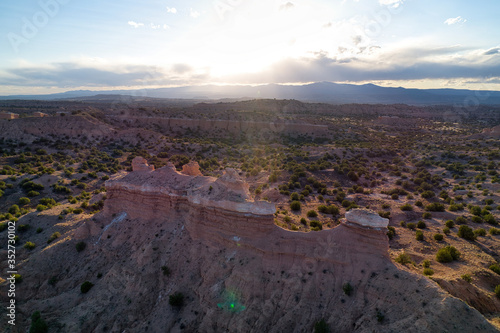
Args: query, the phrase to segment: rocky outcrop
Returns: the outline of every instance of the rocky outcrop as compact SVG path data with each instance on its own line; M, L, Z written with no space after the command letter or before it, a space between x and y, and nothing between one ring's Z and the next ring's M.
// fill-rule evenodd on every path
M182 166L182 173L186 175L195 176L202 176L202 173L201 173L199 164L195 161L190 161L190 162Z
M142 171L146 172L150 172L155 170L154 165L151 165L151 166L148 164L146 159L140 156L136 156L132 161L132 170L135 172L142 172Z
M431 280L399 269L389 260L385 219L377 218L376 213L366 210L353 210L340 225L333 229L306 233L284 230L274 224L275 206L268 202L254 201L248 193L248 187L235 171L230 169L220 178L187 175L176 171L172 164L153 171L134 171L124 177L106 182L107 195L104 210L79 228L77 236L88 244L84 253L74 252L74 245L64 241L43 251L44 255L32 259L36 266L23 265L23 275L30 276L32 282L18 298L23 313L41 311L47 321L56 322L68 332L311 332L315 323L323 318L335 332L434 332L438 331L489 332L496 331L476 310L444 292ZM183 292L186 304L181 308L171 308L168 296L176 292ZM83 296L78 289L85 279L96 285ZM52 287L46 283L55 274L61 282ZM353 289L346 293L348 284Z

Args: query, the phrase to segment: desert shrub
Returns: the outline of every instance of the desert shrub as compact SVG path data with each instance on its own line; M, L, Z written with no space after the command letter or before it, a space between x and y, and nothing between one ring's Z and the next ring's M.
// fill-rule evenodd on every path
M83 251L86 247L86 243L83 241L79 241L81 242L76 243L75 247L77 251L78 252L79 252Z
M307 217L317 217L318 215L316 211L312 210L311 210L307 212Z
M411 263L413 263L410 256L405 252L402 253L397 256L399 257L396 257L395 261L400 264L405 265Z
M432 191L428 190L426 191L425 191L421 193L421 197L427 199L431 198L435 196L435 193Z
M493 235L497 235L500 234L500 229L496 228L490 228L489 230L489 234Z
M397 193L395 193L391 195L391 199L396 200L400 197L399 196Z
M378 212L379 216L380 216L384 218L390 218L390 216L391 212L389 211L387 212L381 211Z
M293 192L290 196L290 200L294 201L298 201L299 199L299 194L297 192Z
M349 282L345 283L344 283L342 287L343 290L346 295L349 296L352 294L353 290L353 288Z
M382 208L385 209L387 209L391 207L390 204L384 203L383 205L382 203Z
M422 215L422 218L426 219L430 219L432 218L432 214L428 212L424 212Z
M464 280L469 283L473 282L472 281L472 278L470 274L464 274L460 277Z
M455 224L453 220L448 220L445 222L445 226L449 228L453 228Z
M305 218L301 218L300 221L300 223L307 226L307 220Z
M500 274L500 265L496 264L493 264L489 266L489 269L498 274Z
M494 290L496 296L500 298L500 285L497 285Z
M163 273L163 275L168 276L172 275L171 274L171 271L169 267L165 266L162 266L161 269Z
M314 333L328 333L330 332L330 328L328 324L326 323L324 319L321 320L315 323L314 328Z
M423 273L424 275L429 276L433 275L434 273L434 271L430 268L424 268Z
M421 229L425 229L426 228L426 224L425 222L420 220L419 222L418 220L417 227L417 228Z
M27 195L29 197L34 197L40 195L40 193L36 191L32 190L28 192Z
M314 220L309 223L309 224L312 230L317 231L322 230L322 225L320 221L319 221Z
M17 230L17 231L21 233L25 232L31 228L31 226L30 225L26 225L22 224L24 225L18 225Z
M25 197L21 197L19 200L19 204L22 205L26 205L30 203L32 201L29 198Z
M434 234L434 239L437 241L442 241L444 237L442 234L438 233Z
M438 212L444 212L445 210L445 206L441 203L435 202L430 204L425 207L425 210L429 211Z
M394 227L390 226L386 227L388 228L387 235L390 240L395 236L396 232Z
M450 234L451 230L450 232L450 228L446 227L444 228L443 229L443 233L447 235Z
M415 234L415 239L419 241L423 241L424 239L424 235L422 231L421 230L417 230Z
M425 268L429 268L430 266L430 262L431 264L430 260L427 259L422 262L422 266Z
M481 208L478 206L473 206L469 208L470 212L470 213L474 215L479 216L481 215Z
M95 285L88 281L84 281L86 282L82 283L81 287L80 290L81 288L81 293L86 293Z
M484 221L489 224L493 225L497 225L498 223L492 214L485 214L487 215L483 216Z
M408 203L406 204L405 204L399 208L403 211L412 211L413 209L412 205Z
M176 292L176 293L169 295L169 303L172 307L176 307L179 308L183 306L184 302L184 295L180 292Z
M436 254L436 260L441 263L447 263L456 260L460 257L460 253L455 247L451 246L446 246L446 247L439 249Z
M487 233L485 229L482 228L474 230L474 233L475 237L484 236L486 236Z
M472 216L471 221L475 223L482 223L483 221L483 219L479 216Z
M294 211L299 211L301 208L301 203L298 201L292 201L290 204L290 209Z
M49 238L47 241L48 245L49 244L55 240L56 239L60 237L60 233L58 232L54 232Z
M415 206L420 207L424 206L423 205L422 201L419 200L415 202Z
M15 204L11 206L8 211L9 213L15 215L20 212L20 209L18 205Z
M416 228L416 224L412 222L406 224L407 228L411 230L415 230Z
M83 213L83 209L81 208L76 208L78 209L74 209L73 212L75 214L79 214Z
M29 331L29 333L47 333L48 331L48 326L46 322L41 318L41 315L39 311L35 311L31 316L31 323Z
M25 243L23 247L29 250L31 250L35 248L36 244L32 242L29 241Z
M36 208L38 212L39 211L43 211L48 209L48 207L44 205L40 204L38 204Z
M356 172L352 171L352 170L348 172L347 176L350 180L355 181L357 181L359 178L357 174L356 173Z
M464 224L466 224L467 223L467 219L466 218L462 216L458 216L455 220L455 223L459 225Z
M462 238L467 240L474 241L475 239L475 237L473 229L465 225L461 225L458 231L457 235Z

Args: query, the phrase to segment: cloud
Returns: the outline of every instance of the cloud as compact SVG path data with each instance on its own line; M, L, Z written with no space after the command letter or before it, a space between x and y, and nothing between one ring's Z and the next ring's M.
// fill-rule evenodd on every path
M265 83L299 83L324 81L345 82L385 81L465 78L470 79L481 79L487 77L500 77L500 52L492 57L479 56L484 54L484 50L471 50L464 53L463 48L457 47L435 49L431 48L415 48L401 49L383 52L379 50L376 55L341 54L347 50L341 47L338 56L332 56L325 53L316 53L313 57L291 58L275 63L265 71L253 74L236 75L227 79L233 82L252 84ZM462 55L457 55L457 50L461 51Z
M201 70L197 70L186 64L175 64L168 70L157 66L135 65L112 65L105 63L85 62L87 63L68 62L64 63L55 63L45 66L29 66L7 69L0 77L0 85L19 86L55 87L64 88L81 87L85 86L90 87L121 87L171 85L178 85L199 84L208 78L206 71Z
M283 4L278 8L281 10L290 10L294 8L296 6L292 3L290 2L286 2L288 3Z
M464 22L468 21L460 16L459 16L455 18L448 18L448 19L443 22L448 25L461 24L466 23Z
M144 26L144 24L142 23L138 23L134 21L128 21L128 24L134 27L134 28L138 28Z
M201 15L198 11L194 10L191 7L190 10L190 15L191 17L196 19L197 18Z
M176 14L177 14L177 9L173 7L172 8L170 7L166 7L167 11L167 13Z
M500 48L493 48L489 50L485 52L484 51L484 55L492 55L500 53Z
M379 0L379 4L382 5L389 6L395 8L397 8L403 4L405 0Z

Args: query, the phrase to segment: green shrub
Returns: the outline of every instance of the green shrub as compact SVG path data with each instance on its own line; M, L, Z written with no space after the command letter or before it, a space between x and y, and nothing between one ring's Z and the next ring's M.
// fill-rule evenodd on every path
M483 238L487 234L485 229L482 228L474 230L474 236L476 237L483 236Z
M392 240L396 233L395 228L391 226L386 227L388 228L387 235L390 240Z
M314 333L328 333L330 332L330 328L328 324L326 323L324 319L321 320L315 323L314 328Z
M49 244L55 240L55 239L59 238L61 234L58 232L54 232L49 238L47 241L47 244Z
M343 290L346 295L349 296L352 294L353 290L353 288L349 282L345 283L344 283L342 287Z
M38 212L39 211L43 211L48 209L48 207L44 205L40 204L38 204L36 208Z
M26 205L30 203L32 201L29 198L25 197L21 197L19 200L19 204L22 205Z
M17 230L18 232L23 233L30 229L32 227L29 225L18 225Z
M430 219L432 218L432 214L428 212L424 212L422 215L422 218L426 219Z
M307 220L305 218L301 218L300 221L300 223L307 226Z
M85 281L81 286L81 293L86 293L95 285L88 281Z
M35 311L31 316L31 325L29 331L29 333L47 333L48 331L48 326L46 322L41 318L41 315L39 311Z
M422 266L425 268L429 268L431 263L430 260L427 259L422 262Z
M412 205L408 203L406 204L405 204L399 208L403 211L412 211L413 209Z
M489 230L489 234L493 235L497 235L500 234L500 229L496 228L490 228Z
M299 194L295 192L290 195L290 200L294 201L298 201L299 199Z
M322 230L322 223L319 221L314 220L309 223L309 224L312 230L317 231Z
M407 223L406 225L408 229L413 230L417 229L416 228L416 224L411 222L412 223Z
M442 241L444 237L442 234L438 233L434 234L434 239L437 241Z
M459 225L464 224L466 224L467 223L467 219L466 218L462 216L458 216L455 220L455 223Z
M307 212L307 217L317 217L318 215L316 211L312 210L311 210Z
M455 224L453 220L447 220L445 223L446 227L451 228L453 228Z
M75 247L77 251L78 252L79 252L83 251L86 247L86 243L83 241L79 241L81 242L76 243Z
M169 304L173 307L181 308L184 304L184 296L181 292L177 292L169 296Z
M399 257L396 257L395 261L400 264L405 265L411 263L413 263L410 256L405 252L402 253L397 256Z
M458 231L457 235L462 238L467 240L474 241L475 239L475 235L473 229L465 225L461 225Z
M424 221L420 220L419 222L418 220L417 227L417 228L421 229L425 229L426 227L426 223Z
M498 274L500 274L500 265L496 264L493 264L489 266L489 269Z
M421 230L417 230L415 234L415 239L419 241L423 241L424 239L424 235L422 231Z
M168 276L172 275L171 274L171 269L170 271L169 267L165 266L162 266L161 269L163 273L163 275Z
M436 254L436 260L441 263L446 263L450 262L454 260L458 260L460 256L460 253L455 247L451 246L446 246L446 247L439 249Z
M497 285L494 290L496 296L500 298L500 285Z
M415 206L420 207L424 206L423 205L422 201L419 200L415 202Z
M32 242L28 241L28 243L27 241L23 247L29 250L31 250L35 248L36 244Z
M424 275L429 276L433 275L434 273L434 271L430 268L424 268L423 273Z
M10 214L15 215L20 212L20 209L18 205L15 204L11 206L8 211Z
M28 197L34 197L40 195L40 193L36 191L32 190L33 191L29 191L27 194Z
M294 211L299 211L301 208L301 203L298 201L292 201L290 205L290 209Z
M472 278L470 274L464 274L460 277L464 280L469 283L473 282L472 281Z
M447 235L450 234L451 230L450 232L450 228L446 227L444 228L443 229L443 233Z
M425 210L429 211L438 212L444 212L445 210L445 206L441 203L439 203L435 202L430 204L425 207Z

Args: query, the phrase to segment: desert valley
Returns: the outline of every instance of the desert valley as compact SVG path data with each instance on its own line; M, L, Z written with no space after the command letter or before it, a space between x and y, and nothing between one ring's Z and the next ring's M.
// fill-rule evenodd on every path
M9 270L15 270L16 326L1 321L3 332L128 332L497 332L500 322L500 108L486 105L470 106L383 104L337 104L307 103L289 99L261 99L216 101L178 100L102 95L62 100L2 100L0 126L0 250L2 317L8 315ZM15 266L9 267L9 243L15 250Z

